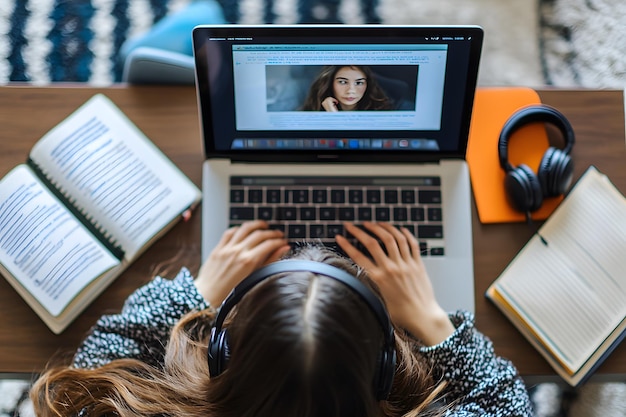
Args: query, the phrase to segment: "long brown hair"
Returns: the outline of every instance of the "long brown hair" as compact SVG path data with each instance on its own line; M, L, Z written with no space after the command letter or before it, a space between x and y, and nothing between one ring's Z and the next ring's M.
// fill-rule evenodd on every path
M342 68L350 68L360 71L364 74L367 81L367 88L363 98L356 104L356 110L390 110L392 106L387 96L378 83L372 71L369 66L347 65L341 65L337 66L326 66L312 83L307 96L300 110L309 110L316 111L323 110L321 104L323 100L330 96L334 96L333 83L337 73Z
M207 344L214 315L213 311L195 311L184 316L173 329L167 346L163 369L159 369L133 359L120 359L96 369L78 369L71 367L56 367L45 372L36 382L30 393L38 416L64 416L84 413L90 416L116 415L125 417L155 415L202 417L284 416L325 417L411 416L421 414L444 387L433 380L430 368L418 353L418 344L400 330L396 331L397 366L391 393L387 401L376 401L373 386L376 363L383 337L378 321L359 297L343 285L329 278L309 273L291 273L273 277L258 285L238 303L227 323L231 356L227 369L217 377L210 379L207 362ZM292 256L332 264L346 270L372 286L367 276L350 261L320 247L306 245Z

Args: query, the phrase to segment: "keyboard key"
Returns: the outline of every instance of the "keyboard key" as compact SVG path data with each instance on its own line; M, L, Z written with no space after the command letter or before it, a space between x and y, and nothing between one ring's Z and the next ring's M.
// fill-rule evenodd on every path
M341 204L345 203L345 193L343 189L331 189L330 193L331 195L331 203L336 204Z
M434 247L430 249L430 255L433 256L444 256L444 248L440 247Z
M404 222L408 220L408 209L405 207L394 207L393 210L393 221L396 222Z
M411 189L404 189L402 190L401 191L401 200L403 204L414 204L416 200L415 195L415 191Z
M342 207L338 208L339 220L346 221L354 221L355 219L355 211L354 207Z
M291 198L286 201L290 202L289 201L295 204L305 204L309 203L309 194L308 190L304 189L299 189L295 190L290 190Z
M327 190L325 189L313 189L312 193L312 197L313 203L318 204L323 204L327 203Z
M267 220L265 221L273 220L274 212L273 208L268 206L260 206L262 207L258 207L257 214L258 218L262 220Z
M429 221L438 222L442 221L442 210L441 208L437 208L431 207L430 209L429 207L427 211L428 215L428 219Z
M324 224L311 224L307 227L309 227L309 237L315 239L319 239L326 238L326 228Z
M263 201L263 191L260 189L249 189L248 192L248 202L251 203L262 203Z
M291 224L288 226L287 233L287 237L290 239L302 239L306 237L306 226L303 224Z
M267 189L266 192L266 202L272 204L276 204L281 203L281 193L280 189Z
M357 218L354 220L363 221L371 221L372 219L372 208L370 207L358 207L357 214Z
M285 224L279 223L271 223L268 228L272 230L278 230L284 233L285 231Z
M349 203L354 204L361 204L363 201L363 191L360 189L349 189L348 192L348 199Z
M390 208L388 207L377 207L375 210L375 221L384 222L386 222L390 221Z
M410 209L411 215L411 220L417 222L421 222L425 221L424 207L413 207Z
M300 219L304 221L307 221L316 220L316 214L317 212L315 207L311 207L307 206L305 207L301 207L300 210Z
M297 216L297 211L295 207L278 207L277 210L277 220L296 220Z
M418 192L419 196L419 204L441 204L441 190L421 190Z
M377 189L372 190L372 189L366 191L366 200L368 204L380 204L381 202L381 191Z
M438 225L418 225L418 239L439 239L443 238L443 230L442 226Z
M337 211L335 207L320 207L319 210L319 214L320 220L336 220L337 216Z
M230 194L230 202L233 203L243 203L244 201L245 194L243 189L231 189Z
M339 224L331 224L327 225L327 237L329 238L333 238L337 235L344 235L344 229L343 225Z
M254 207L230 207L230 220L237 220L239 221L252 220L255 218Z
M393 189L389 189L384 191L384 200L385 204L397 204L398 202L398 195L397 190Z

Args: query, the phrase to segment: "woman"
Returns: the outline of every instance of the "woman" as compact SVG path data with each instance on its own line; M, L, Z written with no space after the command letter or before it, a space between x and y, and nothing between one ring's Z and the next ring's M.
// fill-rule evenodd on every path
M288 257L317 261L342 268L387 302L389 317L394 325L395 365L390 393L379 399L372 385L379 368L380 348L386 338L379 322L362 298L331 278L307 272L277 274L259 283L241 298L224 325L228 331L228 366L218 375L211 376L207 362L207 346L216 313L212 306L220 305L232 288L258 268L285 256L290 249L281 232L267 229L267 224L258 220L227 231L194 280L184 268L172 282L158 277L129 297L121 314L102 317L76 353L72 366L53 368L42 375L30 393L38 416L84 415L155 416L409 416L445 412L449 415L533 415L525 387L511 363L495 355L490 341L474 329L472 315L461 311L448 316L438 304L419 254L419 244L409 232L384 223L365 223L368 233L349 223L344 227L370 251L367 257L339 235L336 242L354 262L318 246L305 246Z
M356 110L390 110L392 106L384 91L378 84L370 68L366 66L349 65L351 66L329 66L325 67L311 85L308 95L301 110L324 110L330 112Z

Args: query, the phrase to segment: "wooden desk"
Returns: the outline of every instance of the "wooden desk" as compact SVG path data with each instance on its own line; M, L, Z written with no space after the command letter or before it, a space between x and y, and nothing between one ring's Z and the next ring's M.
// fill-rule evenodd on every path
M202 149L199 131L195 92L192 87L125 87L102 88L64 87L42 88L0 87L0 177L5 175L11 168L25 160L29 150L38 139L96 92L104 92L199 186L201 182ZM151 278L158 266L178 255L189 256L197 265L200 254L200 211L188 222L179 224L145 253L116 281L66 330L58 336L51 332L4 279L0 279L0 373L27 373L40 371L51 357L61 354L70 356L92 324L104 313L117 311L130 293ZM533 231L524 224L480 225L474 206L473 219L477 327L494 341L497 352L513 361L523 375L555 375L547 363L484 296L486 289L530 237ZM576 179L590 163L595 165L612 179L622 192L626 193L626 155L624 129L624 107L622 91L584 91L541 90L540 94L544 102L559 108L570 120L578 137L573 152ZM626 373L626 343L617 349L598 372L606 374Z

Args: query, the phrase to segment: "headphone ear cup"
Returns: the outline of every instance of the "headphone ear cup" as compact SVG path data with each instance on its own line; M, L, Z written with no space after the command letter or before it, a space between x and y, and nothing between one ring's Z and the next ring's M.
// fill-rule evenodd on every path
M543 201L543 196L540 184L538 178L528 166L523 164L508 172L505 178L505 187L507 195L512 206L518 211L523 212L535 211L540 207Z
M550 147L543 156L539 166L538 176L544 197L551 197L563 194L567 189L572 181L573 173L573 164L570 156L561 150L553 147Z
M377 400L386 400L391 390L396 368L396 353L395 349L382 351L379 359L379 364L375 378Z
M230 356L230 350L228 342L228 335L226 329L221 330L219 333L215 334L215 329L213 327L208 348L208 355L209 373L211 377L215 377L221 374L226 369Z

